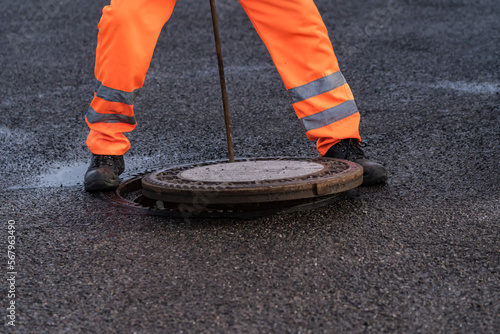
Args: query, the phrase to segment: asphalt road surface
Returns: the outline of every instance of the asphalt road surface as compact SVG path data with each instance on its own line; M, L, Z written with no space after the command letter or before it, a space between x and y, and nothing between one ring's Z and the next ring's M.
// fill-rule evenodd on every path
M141 215L111 205L100 196L83 192L82 180L90 156L84 142L88 131L83 119L94 90L93 68L98 20L106 1L60 0L0 0L0 210L1 222L0 243L2 282L0 291L2 332L25 333L324 333L347 332L442 333L498 333L500 329L500 151L500 2L496 0L403 0L343 1L317 0L344 74L350 84L362 114L361 130L367 154L386 165L391 175L387 186L358 188L327 207L248 220L195 218L187 220ZM180 0L162 33L143 90L135 106L138 127L129 136L133 147L125 157L129 174L152 167L226 158L226 146L217 68L208 1ZM288 96L266 50L237 1L218 0L218 6L236 157L316 156L314 145L307 140L291 107Z

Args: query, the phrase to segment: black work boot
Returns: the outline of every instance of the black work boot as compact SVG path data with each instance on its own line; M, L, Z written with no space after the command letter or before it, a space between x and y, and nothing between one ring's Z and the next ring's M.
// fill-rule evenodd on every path
M99 155L93 154L90 165L84 177L84 185L86 191L107 191L116 189L120 183L119 175L124 171L125 167L124 159L122 155Z
M364 154L360 146L360 141L357 139L344 139L332 146L324 156L328 157L348 160L363 166L363 181L362 185L372 185L381 183L385 183L388 177L386 169L380 164L369 160Z

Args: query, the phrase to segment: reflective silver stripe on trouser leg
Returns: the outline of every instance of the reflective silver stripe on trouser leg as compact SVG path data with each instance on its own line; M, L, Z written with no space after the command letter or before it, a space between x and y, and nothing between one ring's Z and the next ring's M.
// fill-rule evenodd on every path
M133 105L135 98L140 94L141 88L136 89L131 92L123 91L111 88L104 85L98 81L98 87L96 90L96 96L100 98L109 102L116 102L123 103L129 105Z
M318 95L328 92L344 85L346 81L344 77L340 71L338 71L329 75L310 82L301 86L295 87L288 90L293 103L296 103Z
M86 115L87 121L92 124L95 123L101 122L106 123L124 123L134 125L136 124L136 121L135 116L127 116L119 114L101 114L96 112L93 108L89 108L89 109Z
M340 71L338 71L329 75L310 82L301 86L295 87L288 90L293 103L297 103L316 96L329 92L346 84L346 80ZM334 107L322 111L315 114L303 117L300 120L306 132L312 130L326 126L357 113L358 111L356 104L353 100L348 100Z
M131 92L129 92L118 90L104 86L101 82L97 81L98 86L96 90L96 96L106 101L111 102L116 102L125 104L129 105L133 105L135 99L139 94L141 89L139 88ZM95 123L99 122L110 123L124 123L134 125L136 124L135 116L128 116L116 113L109 113L105 114L97 113L91 106L88 111L86 116L89 123Z
M354 101L355 100L348 100L334 107L325 110L315 114L301 118L300 120L306 132L312 130L326 126L348 117L357 113L358 109Z

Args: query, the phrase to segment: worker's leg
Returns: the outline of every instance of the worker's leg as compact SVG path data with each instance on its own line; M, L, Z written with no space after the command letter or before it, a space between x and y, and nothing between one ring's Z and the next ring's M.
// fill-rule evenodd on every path
M95 75L98 82L96 91L86 116L86 120L90 130L87 140L87 145L92 153L99 155L123 155L130 147L130 143L123 133L132 131L136 125L133 108L134 100L143 85L156 43L162 28L170 17L177 0L111 0L110 4L103 9L103 14L98 26L99 30L96 54Z
M340 71L326 28L313 0L288 0L284 1L268 0L239 0L270 53L276 67L292 99L293 106L310 140L317 140L317 147L320 154L324 156L331 146L346 138L353 138L360 139L358 128L360 117L351 91Z

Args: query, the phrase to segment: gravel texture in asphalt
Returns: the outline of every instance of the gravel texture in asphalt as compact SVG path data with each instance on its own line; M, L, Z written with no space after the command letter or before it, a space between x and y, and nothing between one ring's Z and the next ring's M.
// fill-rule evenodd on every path
M0 292L2 331L17 333L313 333L351 332L498 333L500 329L500 151L500 2L496 0L430 0L316 1L328 28L343 73L352 88L362 115L361 129L366 153L387 166L390 176L387 186L356 188L328 207L249 220L217 219L174 219L134 214L108 204L98 195L85 193L81 182L90 156L84 142L88 131L84 119L94 88L93 70L98 22L106 1L60 0L1 0L0 23L0 194L2 283ZM227 155L217 66L208 1L180 0L160 37L143 90L135 105L138 127L129 136L133 147L125 156L128 174L152 167L223 159ZM290 105L289 98L267 52L237 1L217 0L236 157L316 156L314 144L308 141ZM15 263L9 270L8 235L15 235ZM15 327L8 326L9 304L15 300Z

